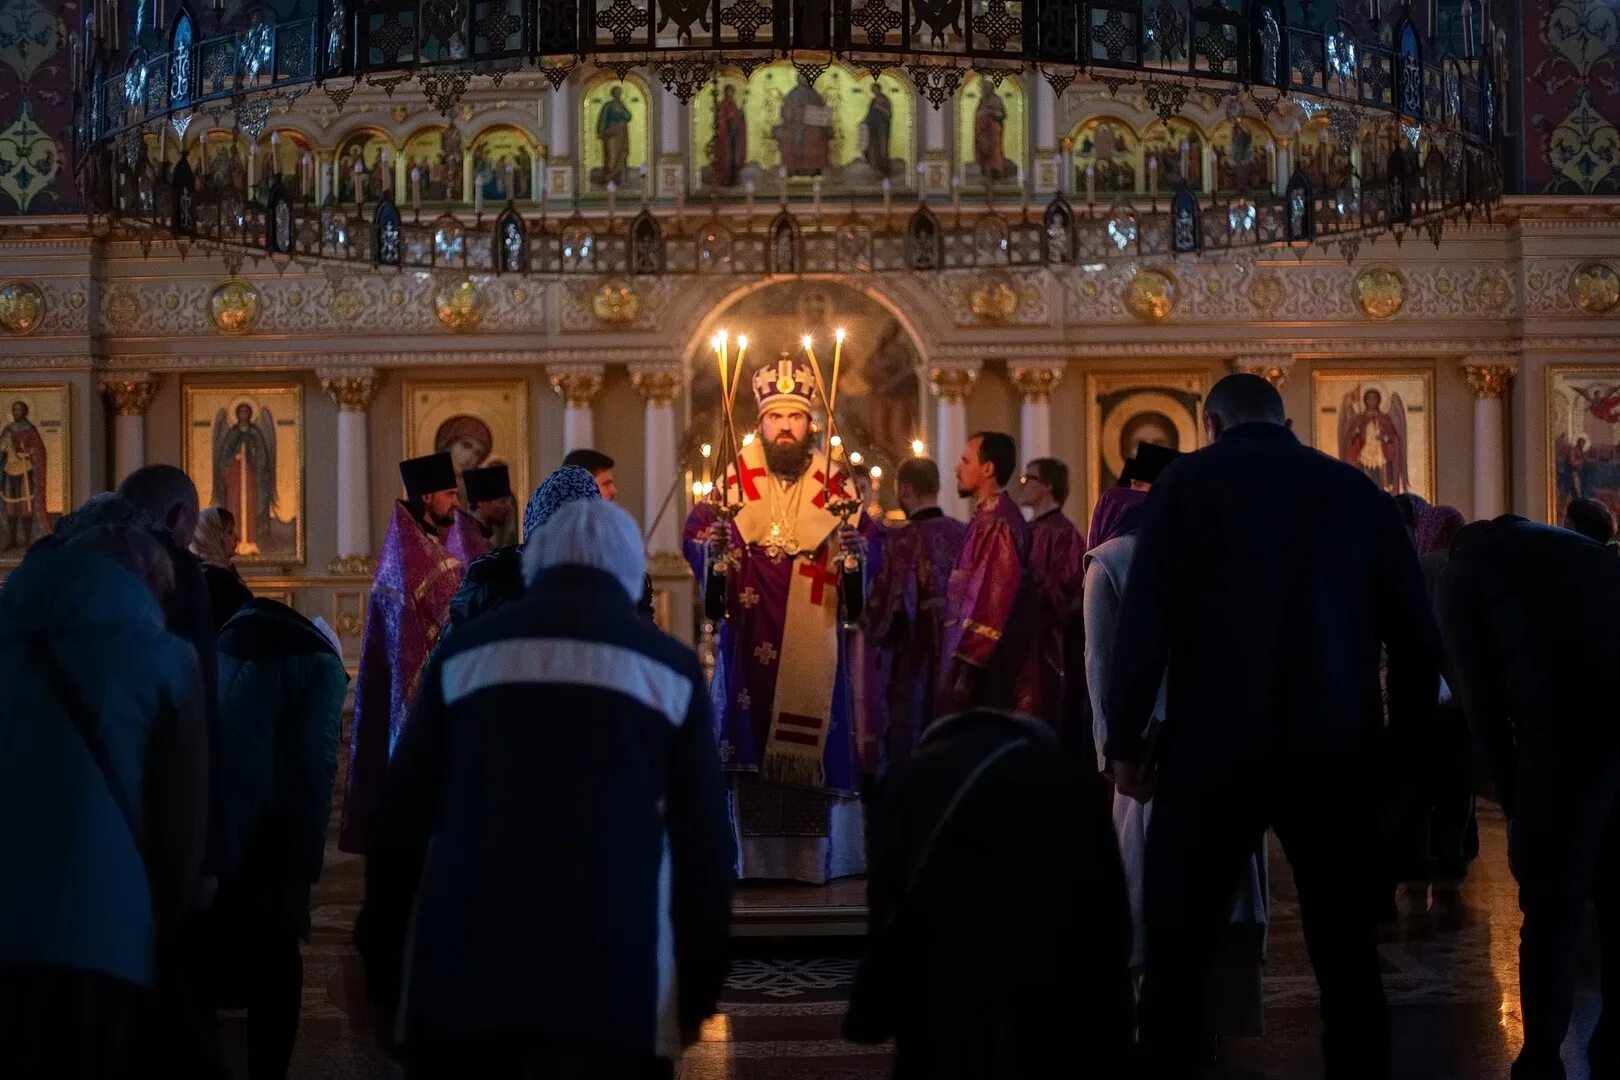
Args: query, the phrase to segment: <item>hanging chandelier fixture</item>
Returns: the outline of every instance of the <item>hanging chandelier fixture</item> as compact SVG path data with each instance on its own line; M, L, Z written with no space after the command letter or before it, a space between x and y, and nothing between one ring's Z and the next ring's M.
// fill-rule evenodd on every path
M1498 48L1487 1L1448 0L1463 28L1455 56L1436 42L1440 5L1360 3L1321 26L1291 19L1280 0L396 0L319 0L316 16L279 22L262 13L249 26L209 33L186 6L123 47L91 3L75 47L76 173L93 217L117 229L275 263L519 275L794 274L1075 266L1322 244L1353 260L1364 238L1417 229L1437 244L1448 221L1486 215L1500 196ZM812 84L833 63L910 82L920 100L939 110L974 72L993 80L1044 78L1057 96L1076 83L1125 92L1167 124L1192 101L1235 118L1295 109L1354 164L1330 185L1297 164L1239 192L1210 193L1180 181L1161 190L1155 168L1146 193L1106 194L1070 173L1043 205L1032 206L1028 183L934 196L896 190L889 178L824 205L821 186L780 175L774 192L751 183L706 193L707 207L615 190L555 207L543 192L537 204L422 212L414 181L400 199L334 175L317 201L310 186L273 171L244 190L201 183L196 120L226 121L255 145L275 107L320 87L340 109L361 83L388 90L414 79L432 108L449 118L466 92L537 71L556 89L582 64L624 75L632 66L651 72L683 106L727 71L743 74L785 58ZM150 139L179 147L176 161L148 152Z

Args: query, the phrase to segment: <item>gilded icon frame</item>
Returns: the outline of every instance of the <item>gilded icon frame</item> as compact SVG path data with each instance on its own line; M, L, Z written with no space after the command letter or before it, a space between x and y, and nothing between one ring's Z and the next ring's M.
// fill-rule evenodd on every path
M1437 501L1436 401L1433 368L1328 368L1314 369L1311 374L1311 445L1336 460L1344 461L1339 444L1339 421L1346 389L1352 392L1361 385L1374 383L1386 403L1391 403L1394 393L1408 393L1415 386L1421 389L1422 432L1411 433L1412 405L1402 398L1409 433L1406 490L1432 503ZM1413 449L1422 451L1421 469L1412 469Z
M516 542L521 508L531 489L530 480L529 383L520 379L442 380L406 380L402 392L404 456L410 458L435 453L440 433L455 419L470 418L482 424L490 444L481 460L457 459L457 476L468 465L507 464L516 506L509 536L498 536L499 540Z
M74 509L72 385L67 383L20 384L0 384L0 431L12 424L12 402L22 401L28 408L27 421L37 429L46 453L46 476L44 507L47 529L38 532L36 520L28 538L33 542L48 534L56 519ZM14 567L20 563L27 547L0 547L0 566ZM9 541L9 522L0 515L0 546ZM56 405L55 409L40 409L46 403Z
M1560 490L1560 454L1558 437L1561 424L1570 425L1573 417L1567 416L1561 420L1559 391L1561 383L1567 386L1570 379L1584 376L1605 379L1613 388L1620 389L1620 364L1551 364L1546 367L1546 395L1544 405L1546 424L1543 465L1546 490L1546 520L1551 524L1558 524L1562 519L1563 494ZM1620 500L1613 500L1608 503L1612 510L1620 510L1614 503ZM1620 446L1616 446L1616 459L1620 459ZM1566 407L1573 403L1563 400ZM1571 497L1576 496L1572 487Z
M1091 511L1105 490L1116 483L1125 460L1125 440L1133 423L1159 416L1173 428L1181 451L1196 450L1203 442L1201 411L1210 383L1208 372L1189 370L1150 370L1087 372L1085 386L1086 426L1086 473L1089 497L1085 517L1088 523Z
M222 484L229 502L229 480L216 481L214 456L220 449L218 423L222 412L228 421L243 404L258 411L249 424L262 435L266 405L271 409L269 422L276 435L273 483L276 489L271 510L247 515L256 519L251 532L244 527L242 510L234 508L241 545L234 560L239 566L286 567L306 564L307 503L304 389L301 380L291 379L245 383L188 380L183 383L182 449L184 470L197 487L201 507L217 505ZM268 550L259 544L262 529L280 539ZM287 522L283 508L288 501L294 506L292 522ZM294 468L286 469L284 458L289 451L295 455ZM246 497L239 481L237 500ZM237 425L227 424L226 435Z

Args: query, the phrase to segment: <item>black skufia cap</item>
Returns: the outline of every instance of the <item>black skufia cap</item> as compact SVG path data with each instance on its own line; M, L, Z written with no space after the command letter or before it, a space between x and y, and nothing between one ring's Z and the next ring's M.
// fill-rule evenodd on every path
M399 465L401 477L408 496L414 498L456 488L457 484L453 461L449 453L442 452L435 454L404 460Z
M1181 456L1181 452L1153 443L1143 442L1138 444L1136 456L1127 463L1120 479L1121 485L1127 485L1135 480L1152 485L1167 466Z
M512 495L508 466L503 464L464 470L463 480L469 505L484 502L498 500Z

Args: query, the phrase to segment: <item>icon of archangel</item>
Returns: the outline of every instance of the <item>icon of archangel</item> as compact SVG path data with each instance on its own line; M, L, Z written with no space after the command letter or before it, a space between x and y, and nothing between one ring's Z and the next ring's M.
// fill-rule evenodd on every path
M1407 410L1400 393L1392 393L1387 411L1382 390L1375 387L1356 386L1345 394L1339 412L1339 459L1359 468L1389 494L1403 494L1409 491Z
M255 417L253 404L243 401L236 404L233 421L222 407L216 412L213 428L213 504L228 509L236 517L240 538L238 553L244 555L257 554L269 536L271 514L275 507L276 491L276 434L274 417L268 407L260 406Z

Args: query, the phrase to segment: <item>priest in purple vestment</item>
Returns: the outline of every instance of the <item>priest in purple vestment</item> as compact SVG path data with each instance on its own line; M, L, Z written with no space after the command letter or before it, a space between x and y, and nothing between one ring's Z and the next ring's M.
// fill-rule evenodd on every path
M423 666L447 619L449 606L465 567L443 544L459 498L453 464L448 452L403 461L399 464L407 498L396 503L374 577L363 634L358 677L356 681L345 794L339 848L347 852L364 854L374 812L392 751L397 742Z
M883 562L873 579L861 625L868 642L877 648L878 683L884 688L878 696L881 765L908 759L919 735L935 716L935 695L941 675L940 655L947 586L967 533L967 525L946 515L938 505L940 474L937 463L923 457L906 460L897 471L897 494L907 522L885 530Z
M757 434L726 471L725 490L739 510L729 523L709 501L695 506L684 527L685 552L700 583L724 559L728 614L718 633L718 660L711 688L723 769L735 774L731 795L742 876L818 883L864 871L864 838L857 789L859 770L854 727L851 640L840 621L841 550L858 548L872 527L863 516L860 528L842 526L827 504L858 498L847 469L816 448L810 425L815 382L810 367L785 359L762 368L752 379L760 418Z
M1017 466L1017 449L1011 435L984 431L969 438L955 470L959 496L970 499L975 509L961 552L949 577L942 647L942 672L935 710L941 716L980 706L1036 713L1038 695L1023 667L1033 619L1033 594L1027 581L1031 540L1029 527L1006 490Z
M445 547L467 567L477 558L504 544L496 542L512 518L514 497L510 485L509 468L502 464L464 470L462 481L466 493L467 509L455 508L453 522L445 538Z
M1067 679L1068 638L1077 628L1083 580L1084 538L1062 510L1070 490L1068 465L1055 458L1031 459L1016 489L1015 500L1030 513L1031 548L1028 573L1035 598L1034 636L1026 656L1026 679L1039 695L1034 712L1060 734L1063 726Z

